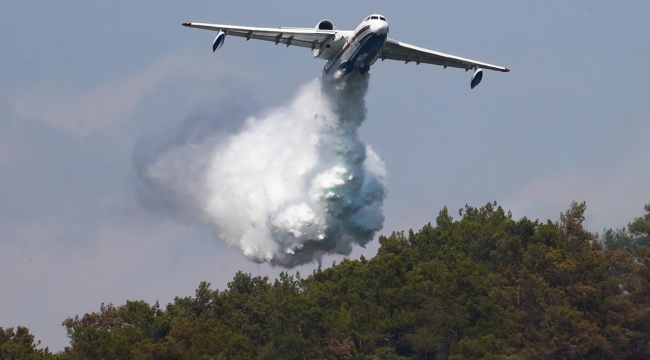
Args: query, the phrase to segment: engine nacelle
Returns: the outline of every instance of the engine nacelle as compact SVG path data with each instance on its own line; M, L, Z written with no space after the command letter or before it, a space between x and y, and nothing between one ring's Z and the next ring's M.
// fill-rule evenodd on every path
M482 69L478 68L476 68L471 79L471 89L475 88L481 81L483 76L483 72Z
M223 46L225 40L226 34L225 32L221 31L220 30L214 40L212 48L214 52L222 46Z
M318 30L335 30L334 24L329 20L325 19L323 20L322 20L317 24L315 28Z
M337 31L335 27L331 21L326 19L320 21L315 28L317 30L333 31L335 36L328 38L327 41L316 45L313 49L313 57L323 59L330 60L339 52L343 45L347 40L347 38Z

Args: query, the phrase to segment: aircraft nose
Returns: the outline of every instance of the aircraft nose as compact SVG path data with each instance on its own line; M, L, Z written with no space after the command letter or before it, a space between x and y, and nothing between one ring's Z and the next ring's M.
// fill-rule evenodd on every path
M370 29L374 34L381 35L386 35L388 32L388 24L384 21L374 20L376 21L372 21Z

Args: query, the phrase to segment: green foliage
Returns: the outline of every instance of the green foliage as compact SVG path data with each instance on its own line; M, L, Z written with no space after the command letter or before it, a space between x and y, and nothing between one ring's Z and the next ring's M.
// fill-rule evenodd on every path
M643 207L646 213L644 216L634 219L632 222L628 224L627 229L609 229L605 230L600 240L604 244L607 249L614 250L623 250L631 253L642 246L650 246L650 202Z
M643 207L646 212L647 213L643 216L635 219L632 223L628 224L628 228L633 237L636 241L639 246L646 245L650 245L650 202Z
M479 208L466 206L459 211L461 218L455 222L446 208L441 211L434 226L428 224L419 231L399 232L380 237L380 249L373 259L345 260L327 269L318 269L305 278L283 272L275 281L238 272L225 290L212 290L209 283L202 282L193 296L176 299L164 308L139 301L130 301L118 307L102 304L99 311L63 321L72 345L57 357L61 359L497 359L640 359L650 357L650 247L646 246L650 228L650 204L645 207L646 215L633 221L626 230L604 232L603 249L597 235L583 228L586 208L585 203L573 203L557 222L544 223L523 218L516 220L494 202ZM22 332L0 331L0 350L2 355L25 351L21 358L38 359L54 356L36 349L32 336Z
M0 359L5 360L26 360L49 359L54 359L55 357L51 354L47 348L43 349L36 349L40 342L35 342L34 337L27 328L20 326L16 328L10 328L4 329L0 326Z

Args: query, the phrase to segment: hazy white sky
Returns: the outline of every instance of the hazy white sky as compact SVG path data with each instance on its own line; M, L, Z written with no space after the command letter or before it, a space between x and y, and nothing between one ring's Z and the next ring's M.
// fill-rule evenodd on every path
M101 302L123 303L127 299L168 302L176 295L189 296L203 279L222 289L237 270L274 276L282 269L249 263L237 250L227 247L190 221L180 223L164 213L145 210L136 197L137 178L133 163L134 148L144 139L170 138L199 124L225 133L234 131L247 116L289 102L299 86L319 76L324 62L312 59L309 50L230 38L216 55L211 52L213 33L180 27L184 20L258 26L312 26L325 17L342 29L353 29L368 13L383 13L389 20L392 38L433 49L510 67L511 73L486 72L482 84L470 92L470 74L459 70L387 61L374 65L367 102L368 118L360 132L385 162L389 174L383 233L420 227L433 219L445 204L453 213L466 204L479 206L494 199L519 216L554 220L573 200L588 201L587 225L594 231L623 225L642 213L642 206L650 201L650 122L647 21L650 2L565 1L526 2L504 1L411 1L260 2L170 1L91 2L63 1L6 1L0 14L0 236L0 327L27 325L46 346L59 350L68 343L61 322L67 317L98 309ZM375 254L376 241L352 254ZM299 268L305 274L315 265Z

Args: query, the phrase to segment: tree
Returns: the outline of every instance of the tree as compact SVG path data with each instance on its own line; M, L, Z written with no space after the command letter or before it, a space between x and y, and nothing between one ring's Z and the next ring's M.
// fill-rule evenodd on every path
M650 246L650 202L643 207L646 213L644 216L637 218L632 222L628 226L629 231L635 241L637 246L647 245Z
M644 216L636 218L628 224L627 229L618 229L614 230L610 229L605 230L601 240L607 249L614 250L624 250L629 252L633 252L641 246L650 246L650 202L643 207L646 213Z
M19 326L17 327L4 329L0 326L0 359L5 360L26 360L49 359L53 359L54 358L47 348L43 349L37 349L38 345L40 345L40 341L35 341L34 337L26 327Z

